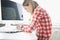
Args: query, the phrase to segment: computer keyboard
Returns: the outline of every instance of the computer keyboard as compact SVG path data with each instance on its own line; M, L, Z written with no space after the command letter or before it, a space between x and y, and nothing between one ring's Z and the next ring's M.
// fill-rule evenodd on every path
M19 31L17 30L15 31L0 31L0 33L18 33L23 31Z
M22 32L22 30L18 30L13 26L8 27L10 26L7 27L6 25L5 27L1 27L0 29L0 33L17 33Z

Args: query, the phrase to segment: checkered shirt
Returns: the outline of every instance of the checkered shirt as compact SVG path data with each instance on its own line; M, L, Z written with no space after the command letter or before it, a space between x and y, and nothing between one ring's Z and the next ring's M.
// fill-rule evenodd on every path
M39 6L37 7L36 8L34 11L31 24L28 25L28 27L24 27L21 29L25 32L31 32L35 29L36 29L36 33L38 40L49 40L49 39L51 35L51 27L52 25L51 20L49 16L46 11L47 10L45 10Z

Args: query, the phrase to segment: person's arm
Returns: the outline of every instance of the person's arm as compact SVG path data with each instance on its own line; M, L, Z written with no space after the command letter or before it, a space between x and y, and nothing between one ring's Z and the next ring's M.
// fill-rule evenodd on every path
M22 31L27 32L31 32L36 28L37 22L38 13L36 13L36 11L37 9L34 10L34 14L32 20L32 21L27 27L23 27L22 30Z

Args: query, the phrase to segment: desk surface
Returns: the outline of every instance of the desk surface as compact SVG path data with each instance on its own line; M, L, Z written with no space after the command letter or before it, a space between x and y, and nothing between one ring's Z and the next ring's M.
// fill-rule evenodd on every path
M26 40L36 40L37 38L34 34L30 33L22 32L18 33L14 33L12 34L4 33L0 33L0 39L15 39Z
M0 33L0 39L14 39L27 40L36 40L37 38L35 34L34 33L36 32L32 33L20 32L16 33ZM5 31L9 30L8 31L12 29L15 29L17 27L2 27L1 29L0 27L0 31L2 31L7 30Z

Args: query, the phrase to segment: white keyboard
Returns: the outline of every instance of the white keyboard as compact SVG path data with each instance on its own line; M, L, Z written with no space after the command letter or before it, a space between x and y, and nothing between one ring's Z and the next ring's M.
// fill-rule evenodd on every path
M20 30L15 29L17 28L12 27L1 27L0 29L0 33L12 33L23 32Z

